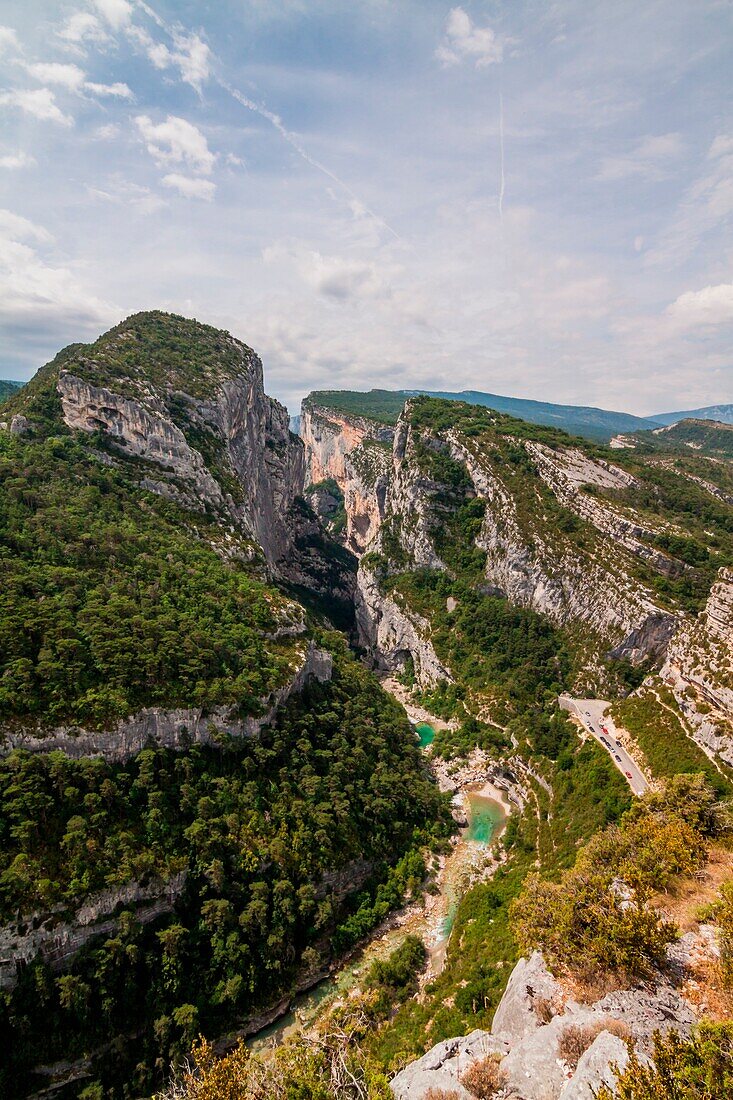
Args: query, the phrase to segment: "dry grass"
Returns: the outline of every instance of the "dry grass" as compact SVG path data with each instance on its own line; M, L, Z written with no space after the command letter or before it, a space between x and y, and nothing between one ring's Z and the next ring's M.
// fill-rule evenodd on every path
M429 1088L423 1095L423 1100L461 1100L460 1094L454 1090L447 1090L439 1088Z
M575 1069L581 1057L590 1047L598 1035L604 1031L608 1031L626 1042L631 1041L631 1033L628 1027L621 1022L611 1018L604 1018L594 1023L585 1025L570 1025L562 1032L558 1044L558 1049L560 1057L571 1069Z
M562 983L571 998L582 1004L592 1004L599 1000L609 993L628 988L629 982L623 974L614 971L595 969L591 970L583 970L563 975Z
M461 1084L479 1100L492 1100L505 1082L506 1076L500 1065L501 1056L497 1054L492 1054L481 1060L474 1062L464 1073L460 1078Z
M536 1016L542 1024L548 1024L554 1017L562 1012L564 1007L561 999L554 997L550 998L541 996L532 999L532 1006Z
M666 918L676 923L682 934L697 930L698 926L697 916L700 910L711 905L717 900L722 883L733 877L733 852L719 845L714 845L710 848L707 861L696 875L680 877L672 881L666 891L655 894L651 900L651 904L655 909L662 910Z

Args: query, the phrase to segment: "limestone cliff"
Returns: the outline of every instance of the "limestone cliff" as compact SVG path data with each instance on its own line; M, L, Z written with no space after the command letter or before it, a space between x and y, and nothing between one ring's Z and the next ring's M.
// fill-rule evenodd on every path
M711 590L704 610L697 619L687 619L671 643L661 674L673 691L681 711L689 723L694 737L708 751L718 755L728 764L733 766L733 569L722 568Z
M69 358L59 372L57 385L64 420L70 428L100 435L101 440L117 457L137 460L146 474L146 487L173 497L187 507L214 511L243 530L260 546L270 567L282 568L291 542L289 510L304 488L305 457L302 443L290 433L287 410L264 392L262 363L254 352L228 334L220 333L205 370L199 370L194 345L187 371L169 369L154 371L144 361L148 349L136 345L141 326L132 318L102 339L102 346L93 345ZM136 353L132 364L127 362L131 343ZM124 374L116 367L120 358L125 364Z
M176 750L184 750L194 744L208 744L214 742L222 733L235 738L255 736L273 721L280 707L312 681L325 682L331 678L333 661L331 655L311 642L303 641L293 651L290 670L280 686L268 698L261 700L261 713L242 717L235 708L215 707L208 710L201 707L188 707L169 710L159 707L146 707L108 729L92 730L74 726L62 726L49 730L33 727L28 723L0 728L0 757L17 748L36 753L58 751L75 758L100 756L109 761L124 762L132 758L149 744Z
M355 597L357 629L360 643L377 668L384 671L403 671L409 660L412 664L418 685L422 688L428 688L443 680L452 680L450 670L440 661L430 640L430 622L418 615L394 596L384 592L380 579L372 570L367 559L359 564Z
M303 403L300 421L300 434L306 448L308 481L312 486L330 480L335 481L343 494L346 517L345 545L355 554L361 554L377 534L384 513L385 499L391 464L390 451L394 433L391 427L366 418L319 407L306 399Z
M624 471L595 463L572 451L556 451L528 442L524 448L538 475L565 509L581 522L594 528L602 538L588 532L582 542L573 537L572 522L550 523L542 498L529 481L530 494L520 500L510 481L479 448L451 433L452 453L465 464L477 494L487 505L482 530L475 543L486 552L486 579L515 603L542 612L561 625L584 624L600 639L605 639L616 656L627 656L634 660L661 656L677 624L676 617L658 605L651 591L635 576L628 555L642 555L645 546L639 541L644 530L629 518L579 491L579 484L630 484Z

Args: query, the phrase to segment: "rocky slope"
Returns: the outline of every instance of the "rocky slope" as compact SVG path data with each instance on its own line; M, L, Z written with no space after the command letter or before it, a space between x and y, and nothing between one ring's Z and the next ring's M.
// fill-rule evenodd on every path
M550 429L532 428L508 417L467 406L411 398L394 428L391 467L382 466L377 489L356 479L352 459L370 436L386 439L386 426L347 411L349 395L335 395L336 410L304 403L302 429L312 479L334 478L342 487L351 547L362 556L356 595L361 642L383 667L398 668L409 653L423 687L450 673L430 649L430 625L392 591L386 577L405 568L456 571L444 560L445 522L472 499L482 503L484 519L470 541L484 555L483 584L515 604L542 613L567 630L584 634L590 678L606 656L662 664L671 638L686 619L675 594L703 584L697 562L709 556L700 522L690 527L692 509L676 487L669 507L659 506L671 494L664 479L692 482L698 493L712 495L727 509L727 470L701 458L703 476L674 459L618 462L591 445L577 443ZM733 553L727 518L716 516L715 554L721 554L718 525L725 543L724 556ZM444 480L460 469L466 474L457 492ZM454 463L448 475L443 468L447 458ZM698 502L693 506L701 514L707 506Z
M616 1079L613 1066L624 1067L628 1060L627 1038L642 1055L650 1054L654 1031L664 1033L672 1029L687 1038L699 1015L685 995L685 984L704 960L716 957L708 928L703 927L700 933L689 933L670 951L671 975L661 975L643 986L611 992L589 1004L578 1003L549 972L539 951L517 962L495 1014L490 1032L477 1030L464 1037L445 1040L397 1074L390 1083L396 1100L421 1100L433 1089L445 1089L461 1100L471 1100L475 1096L460 1081L475 1063L493 1055L499 1063L501 1086L494 1095L512 1100L592 1100L601 1084L612 1086ZM573 1030L584 1048L575 1066L563 1058L563 1037Z
M685 622L670 644L661 674L673 691L682 714L687 718L696 740L711 753L719 755L726 763L733 766L733 569L723 568L712 588L704 610L697 619Z
M72 429L101 435L111 454L140 461L145 487L176 500L190 508L212 509L245 531L262 550L270 567L282 567L291 547L289 510L304 488L304 448L290 432L287 410L264 392L262 362L250 348L225 333L178 318L153 313L133 316L90 346L68 356L58 372L57 385L64 422ZM150 370L150 361L166 355L166 369Z

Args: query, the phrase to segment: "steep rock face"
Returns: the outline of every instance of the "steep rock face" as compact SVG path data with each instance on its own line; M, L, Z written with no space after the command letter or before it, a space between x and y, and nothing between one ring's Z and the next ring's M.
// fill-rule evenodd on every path
M217 380L212 394L204 398L183 392L163 383L142 385L134 396L91 383L75 372L95 369L84 358L60 371L57 385L65 422L69 427L87 432L102 431L117 452L149 463L168 486L168 492L189 507L209 507L226 514L260 544L271 567L282 561L289 546L288 511L304 487L305 459L302 445L289 431L287 410L264 393L261 361L252 351L230 338L239 358L239 376ZM201 448L207 451L208 462L204 459ZM154 479L147 486L155 489Z
M432 503L434 495L440 491L440 486L431 478L425 475L416 459L416 434L408 419L402 417L395 432L393 455L393 475L387 499L388 514L395 518L398 537L403 549L417 568L446 569L435 550L433 536L436 520Z
M117 913L121 907L133 907L136 922L145 924L172 910L186 883L186 873L182 872L165 881L155 878L143 885L135 881L88 896L84 903L70 917L58 909L48 913L24 916L0 929L0 989L13 989L23 967L39 955L55 970L61 970L75 954L94 938L115 932L118 922Z
M121 721L112 729L102 731L63 727L35 735L26 727L18 731L6 726L0 735L0 754L5 754L18 747L31 752L61 751L74 758L100 756L109 761L123 762L132 758L150 743L179 751L195 744L209 744L221 730L234 737L253 737L273 721L279 708L294 694L299 693L310 680L325 682L331 678L333 660L328 652L311 642L302 645L295 659L291 675L282 686L267 699L262 700L262 714L242 717L229 708L218 707L206 712L200 708L180 708L169 711L159 707L148 707Z
M680 994L669 977L661 974L644 986L614 992L587 1006L573 1000L547 969L541 953L537 952L516 964L495 1014L491 1032L475 1031L466 1037L446 1040L398 1073L389 1084L397 1100L422 1100L432 1088L454 1090L462 1097L470 1095L459 1080L473 1063L494 1054L500 1061L503 1088L499 1095L516 1100L592 1100L601 1084L611 1085L616 1081L613 1065L623 1067L628 1059L627 1045L613 1032L622 1028L641 1055L650 1055L654 1032L674 1030L687 1038L697 1017L690 1003ZM559 1047L564 1033L570 1027L587 1028L588 1046L574 1070L562 1060Z
M358 416L343 414L311 404L306 400L303 404L300 420L300 434L305 446L308 461L307 480L311 485L332 479L337 483L343 494L347 523L344 544L355 554L361 554L377 533L383 517L390 466L390 449L394 433L391 427Z
M534 520L531 512L520 514L516 497L483 457L472 450L456 436L451 437L453 456L465 464L477 493L487 504L482 530L475 543L487 553L486 579L514 603L544 613L561 625L583 623L612 644L614 656L627 656L633 660L662 656L677 625L677 618L657 605L652 596L630 572L617 544L607 539L598 541L585 551L572 540ZM609 535L608 524L599 511L592 519L580 512L580 516ZM583 494L561 493L565 503L577 502ZM595 472L613 479L612 466ZM582 476L587 480L593 473L585 463Z
M688 620L672 641L661 674L673 691L681 711L689 723L694 736L704 748L719 755L727 764L733 766L733 569L722 568L711 590L704 610L696 620Z
M433 686L439 681L452 679L450 672L439 659L430 640L430 623L401 605L391 596L382 593L377 577L363 561L359 566L355 596L357 630L360 642L377 667L385 671L403 671L409 656L412 661L417 681L421 688Z

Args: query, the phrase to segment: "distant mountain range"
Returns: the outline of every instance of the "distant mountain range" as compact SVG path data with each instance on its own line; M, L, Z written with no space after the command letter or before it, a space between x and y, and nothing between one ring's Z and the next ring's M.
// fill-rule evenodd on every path
M733 404L723 404L679 412L664 413L655 415L650 419L664 425L670 425L678 422L683 419L711 420L727 424L733 424Z
M733 404L712 406L702 409L640 417L626 413L585 406L564 405L525 399L513 398L474 390L455 391L400 390L395 391L375 389L368 391L314 391L306 401L389 423L396 422L407 397L423 395L484 406L532 423L560 428L571 434L606 442L615 435L649 431L689 418L718 420L725 423L733 423Z

